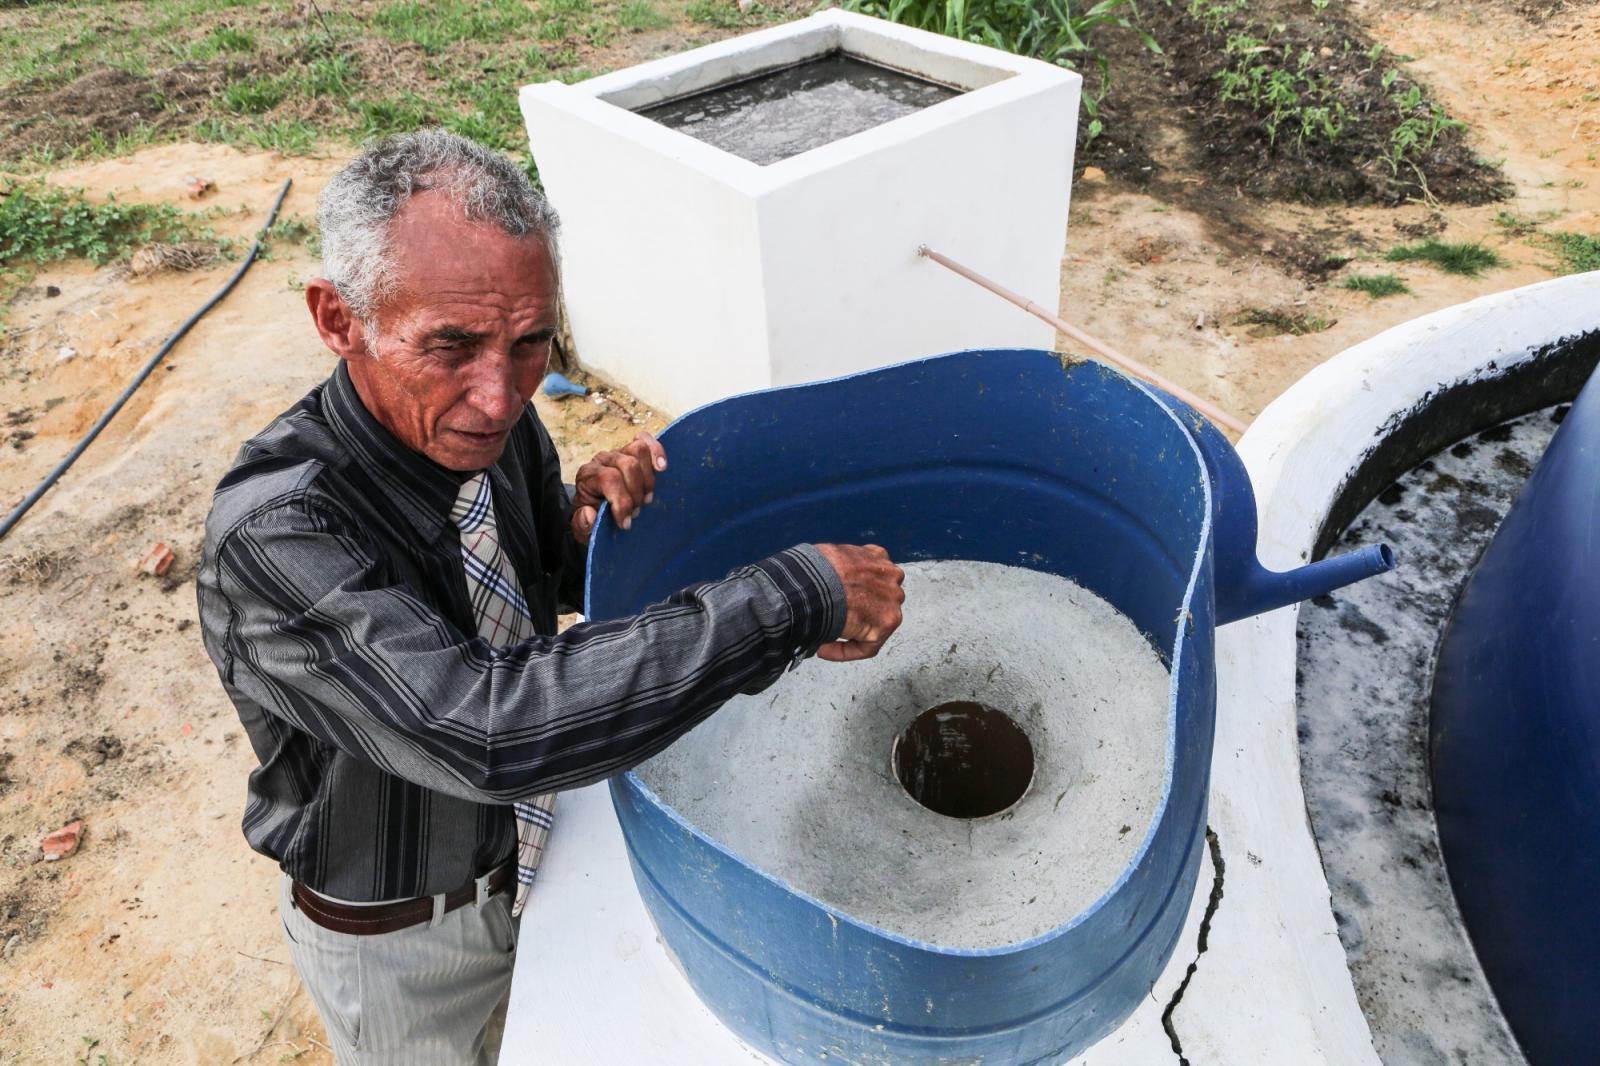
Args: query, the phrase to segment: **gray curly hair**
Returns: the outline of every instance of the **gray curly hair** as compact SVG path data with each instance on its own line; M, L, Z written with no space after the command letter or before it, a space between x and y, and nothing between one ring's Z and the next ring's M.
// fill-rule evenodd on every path
M321 192L318 212L324 273L358 319L372 331L377 309L395 293L394 258L388 239L390 223L412 195L428 190L445 190L463 210L467 220L494 225L513 237L542 236L555 260L558 216L522 170L505 156L443 129L433 128L379 139L333 177Z

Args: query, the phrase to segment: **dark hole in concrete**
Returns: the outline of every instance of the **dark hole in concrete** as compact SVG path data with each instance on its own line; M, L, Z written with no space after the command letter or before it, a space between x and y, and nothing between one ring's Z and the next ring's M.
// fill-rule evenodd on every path
M1025 732L1004 713L971 701L952 701L934 707L917 716L896 740L891 757L894 774L912 798L934 812L956 818L979 818L1006 810L1021 798L1031 782L1035 765L1031 744Z

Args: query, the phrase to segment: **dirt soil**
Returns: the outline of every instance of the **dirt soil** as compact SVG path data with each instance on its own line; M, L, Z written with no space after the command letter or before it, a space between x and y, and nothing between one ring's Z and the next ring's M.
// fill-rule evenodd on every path
M302 249L281 243L182 343L66 477L0 546L0 901L0 1063L87 1062L132 1063L328 1062L321 1026L290 966L275 913L274 866L248 850L239 829L245 776L256 762L197 638L193 579L210 492L240 443L332 369L307 319L298 286L318 268ZM1552 254L1536 237L1494 224L1496 211L1511 211L1562 230L1600 234L1600 6L1480 0L1462 4L1374 1L1348 9L1375 41L1416 58L1407 66L1469 130L1473 151L1501 163L1513 195L1500 205L1320 207L1250 200L1214 178L1187 110L1157 108L1137 142L1144 160L1087 174L1076 183L1060 298L1063 315L1247 419L1316 364L1387 327L1447 305L1551 277ZM115 268L45 269L15 301L0 352L0 506L7 511L52 467L174 326L221 284L232 263L134 280ZM52 174L50 180L132 200L182 203L184 177L200 173L218 184L212 203L249 209L215 221L225 235L248 236L286 176L297 182L284 210L310 217L319 187L350 152L292 159L212 145L172 145ZM664 420L614 392L609 402L536 400L569 466ZM1380 259L1389 246L1427 232L1488 242L1511 264L1474 280ZM1413 293L1376 301L1336 286L1352 272L1399 273ZM58 862L42 862L40 838L78 817L86 826L80 851ZM141 577L134 564L160 540L178 559L166 578ZM1244 321L1263 309L1322 329L1277 336Z
M1211 22L1194 17L1188 4L1149 4L1145 24L1166 52L1158 58L1124 36L1117 42L1122 69L1132 69L1132 129L1149 130L1163 115L1182 114L1185 133L1213 184L1255 199L1284 199L1315 203L1402 203L1413 197L1432 197L1452 203L1486 203L1511 191L1492 164L1483 162L1462 127L1446 125L1403 161L1388 161L1391 140L1404 115L1427 111L1426 89L1361 23L1352 8L1326 5L1319 11L1311 0L1252 0L1245 9ZM1301 131L1298 123L1287 116L1273 133L1244 100L1225 92L1223 78L1235 66L1257 66L1257 73L1289 77L1301 105L1337 106L1346 110L1336 140ZM1394 100L1417 84L1421 102L1403 111ZM1139 68L1154 68L1162 77L1157 91L1138 83L1151 77ZM1231 55L1227 45L1247 37L1259 43Z

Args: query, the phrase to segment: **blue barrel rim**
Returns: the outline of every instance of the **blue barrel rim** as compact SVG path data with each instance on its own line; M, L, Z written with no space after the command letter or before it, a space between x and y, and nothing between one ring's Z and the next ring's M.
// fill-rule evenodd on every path
M1143 863L1168 813L1175 780L1178 725L1178 687L1189 627L1182 623L1189 618L1203 563L1214 536L1214 493L1209 469L1185 417L1202 417L1173 409L1167 397L1112 365L1042 349L1014 348L970 348L893 363L830 378L752 390L702 404L671 420L658 437L664 440L674 427L708 410L737 400L849 381L894 370L964 357L1007 356L1046 358L1067 374L1089 369L1119 380L1146 398L1178 427L1193 459L1203 495L1200 534L1182 600L1182 609L1172 623L1175 631L1169 673L1166 738L1161 795L1142 840L1115 880L1088 906L1066 922L1026 940L990 948L959 948L939 945L909 937L859 919L799 889L737 853L694 824L647 786L632 768L612 776L611 788L629 788L702 845L707 846L783 891L836 920L900 946L951 958L996 958L1031 950L1068 934L1090 920L1115 897ZM592 599L595 554L601 538L591 535L586 554L584 597L586 611ZM597 532L609 515L610 502L601 503L594 528Z

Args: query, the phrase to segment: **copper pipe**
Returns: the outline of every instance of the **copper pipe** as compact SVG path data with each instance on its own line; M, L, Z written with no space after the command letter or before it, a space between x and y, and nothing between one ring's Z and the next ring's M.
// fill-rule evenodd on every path
M1224 428L1243 435L1247 427L1246 423L1120 352L1079 328L1070 324L1034 303L924 245L917 248L918 255L928 258L1003 298L1055 327L1060 332L1078 344L1096 353L1116 366L1170 394Z

